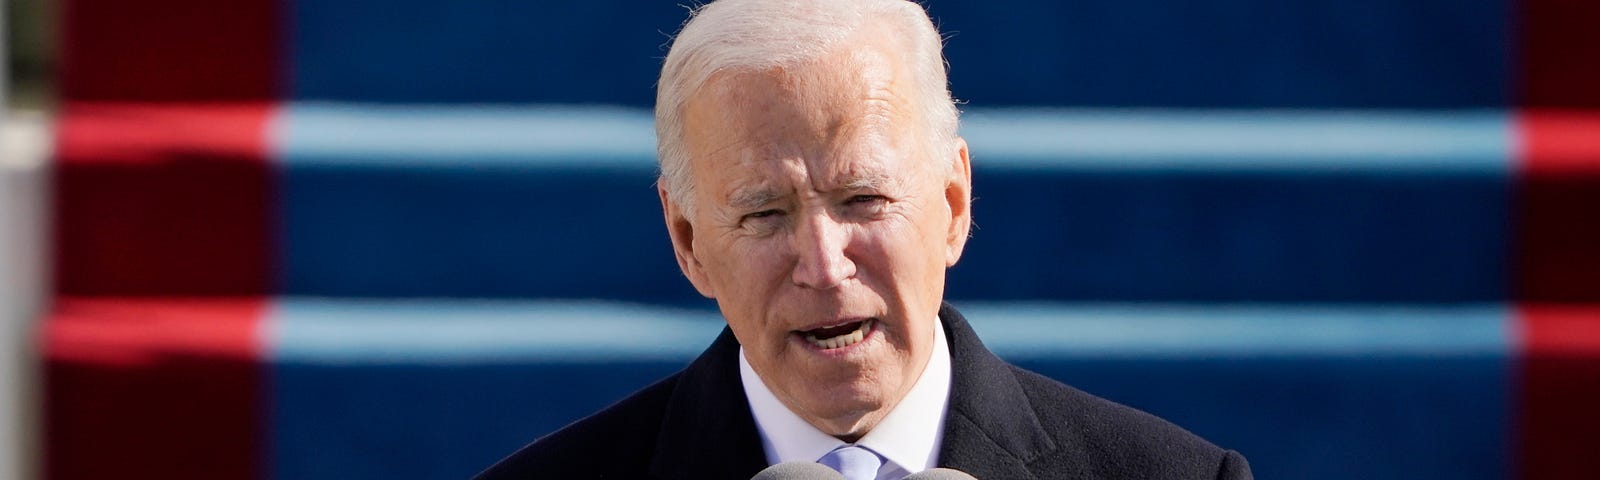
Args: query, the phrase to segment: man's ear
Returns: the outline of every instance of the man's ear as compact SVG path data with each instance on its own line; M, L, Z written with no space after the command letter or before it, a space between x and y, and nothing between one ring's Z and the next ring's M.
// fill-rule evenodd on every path
M971 167L968 146L963 138L957 137L954 143L954 151L949 151L945 154L955 156L951 161L955 162L948 179L945 189L945 198L952 217L947 238L946 267L955 265L962 254L971 229Z
M670 199L669 193L664 187L658 186L658 191L668 232L672 243L676 259L682 272L701 295L714 299L715 293L701 263L695 254L693 225L678 205Z

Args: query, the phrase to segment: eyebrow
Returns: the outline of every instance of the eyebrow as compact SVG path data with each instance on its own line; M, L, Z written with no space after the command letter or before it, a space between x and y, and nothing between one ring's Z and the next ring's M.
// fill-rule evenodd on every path
M783 196L775 189L763 186L756 186L733 191L727 197L727 204L731 207L738 210L747 210L757 208L779 199ZM891 176L880 172L875 172L870 174L853 176L842 182L842 191L881 191L886 189L895 181Z
M866 174L853 176L842 182L844 190L849 191L871 190L878 191L885 190L892 184L894 180L891 176L881 172L874 172Z
M779 198L780 194L771 188L763 187L754 187L734 191L728 197L727 203L732 207L739 210L744 210L756 208L769 203Z

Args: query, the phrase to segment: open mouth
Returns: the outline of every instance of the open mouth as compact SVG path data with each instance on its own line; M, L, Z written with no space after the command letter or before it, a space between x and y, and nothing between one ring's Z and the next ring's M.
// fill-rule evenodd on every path
M811 344L823 350L832 350L847 347L861 342L867 337L875 323L875 319L868 319L861 321L803 331L799 332L804 339Z

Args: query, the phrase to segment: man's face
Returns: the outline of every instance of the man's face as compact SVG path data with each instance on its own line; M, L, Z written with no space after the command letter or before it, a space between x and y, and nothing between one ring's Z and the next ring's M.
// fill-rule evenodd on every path
M945 269L959 258L969 228L970 172L964 141L935 142L915 104L913 81L892 48L879 48L883 42L860 42L801 68L716 76L686 104L684 129L695 191L695 214L690 218L661 191L666 218L681 267L700 293L715 299L756 373L786 406L826 433L852 441L867 432L893 408L918 379L931 354L934 323L942 296Z

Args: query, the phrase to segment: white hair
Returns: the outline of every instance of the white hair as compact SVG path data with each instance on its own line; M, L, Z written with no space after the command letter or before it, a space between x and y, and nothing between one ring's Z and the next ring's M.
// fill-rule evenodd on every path
M956 137L959 114L948 89L946 65L942 55L942 38L921 5L905 0L719 0L696 9L675 38L663 65L657 88L655 119L661 185L668 191L669 199L691 216L694 209L693 194L681 115L687 101L696 94L713 75L723 72L761 71L794 66L812 61L832 52L867 26L880 25L902 36L911 51L905 53L918 90L918 106L935 147L950 145ZM945 148L933 148L929 152L941 152Z

